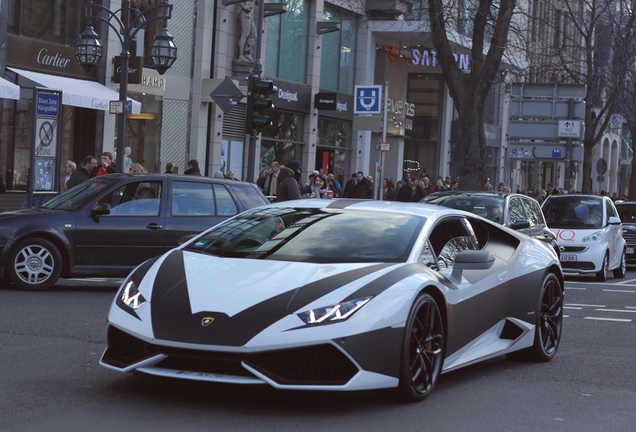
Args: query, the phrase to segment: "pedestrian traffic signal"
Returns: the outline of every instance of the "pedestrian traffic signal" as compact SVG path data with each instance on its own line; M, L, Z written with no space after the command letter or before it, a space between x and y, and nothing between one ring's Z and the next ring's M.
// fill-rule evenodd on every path
M272 124L270 116L265 113L268 109L273 108L273 104L270 95L278 92L278 88L274 86L273 81L261 78L257 75L249 77L248 91L247 112L246 133L250 134L257 130Z

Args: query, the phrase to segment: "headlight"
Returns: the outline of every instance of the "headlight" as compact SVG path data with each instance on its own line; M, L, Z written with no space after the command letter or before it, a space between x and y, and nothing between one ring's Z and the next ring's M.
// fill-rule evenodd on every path
M139 291L134 281L128 280L122 288L119 295L118 303L122 304L128 307L133 310L137 309L147 302L143 295Z
M593 242L598 241L602 239L604 234L602 231L598 231L588 236L583 239L583 242Z
M367 303L372 297L372 296L346 301L338 304L325 307L317 308L297 314L306 324L314 324L327 323L345 320Z

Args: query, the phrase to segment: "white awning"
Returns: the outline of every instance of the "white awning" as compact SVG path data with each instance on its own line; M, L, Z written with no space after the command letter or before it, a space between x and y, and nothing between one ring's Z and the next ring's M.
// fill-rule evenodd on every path
M58 76L23 70L10 67L9 69L18 74L47 88L63 90L63 104L78 107L109 111L109 102L119 100L119 93L97 82L72 78ZM132 112L138 115L141 111L141 103L129 98L132 102Z
M0 77L0 99L11 99L20 100L20 87L3 78Z

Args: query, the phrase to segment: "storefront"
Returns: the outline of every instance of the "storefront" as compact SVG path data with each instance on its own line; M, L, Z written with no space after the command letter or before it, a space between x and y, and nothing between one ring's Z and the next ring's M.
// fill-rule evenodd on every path
M353 95L336 92L329 92L321 91L315 95L315 106L318 110L317 147L314 169L326 173L333 173L342 185L346 182L350 169L349 165L352 146L353 102Z

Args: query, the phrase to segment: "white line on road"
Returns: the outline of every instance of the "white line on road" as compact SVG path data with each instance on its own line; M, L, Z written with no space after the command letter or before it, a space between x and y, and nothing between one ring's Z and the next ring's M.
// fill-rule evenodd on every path
M610 309L596 309L597 311L614 312L621 312L636 313L636 310L628 310Z
M604 321L623 322L630 322L633 320L629 319L625 319L611 318L591 317L586 317L583 319L590 320L599 320Z
M593 307L604 308L605 306L606 305L601 305L583 304L573 304L567 303L564 305L569 306L574 306L589 307Z
M586 288L574 287L565 287L566 290L586 290Z
M607 289L603 289L603 291L608 292L615 292L632 293L636 293L636 291L632 290L619 290Z
M617 285L625 285L631 283L636 283L636 279L628 279L630 280L621 281L623 282L618 282Z
M625 307L628 309L636 309L636 307L628 306Z
M567 309L580 310L583 308L581 307L574 307L564 306L563 309Z

